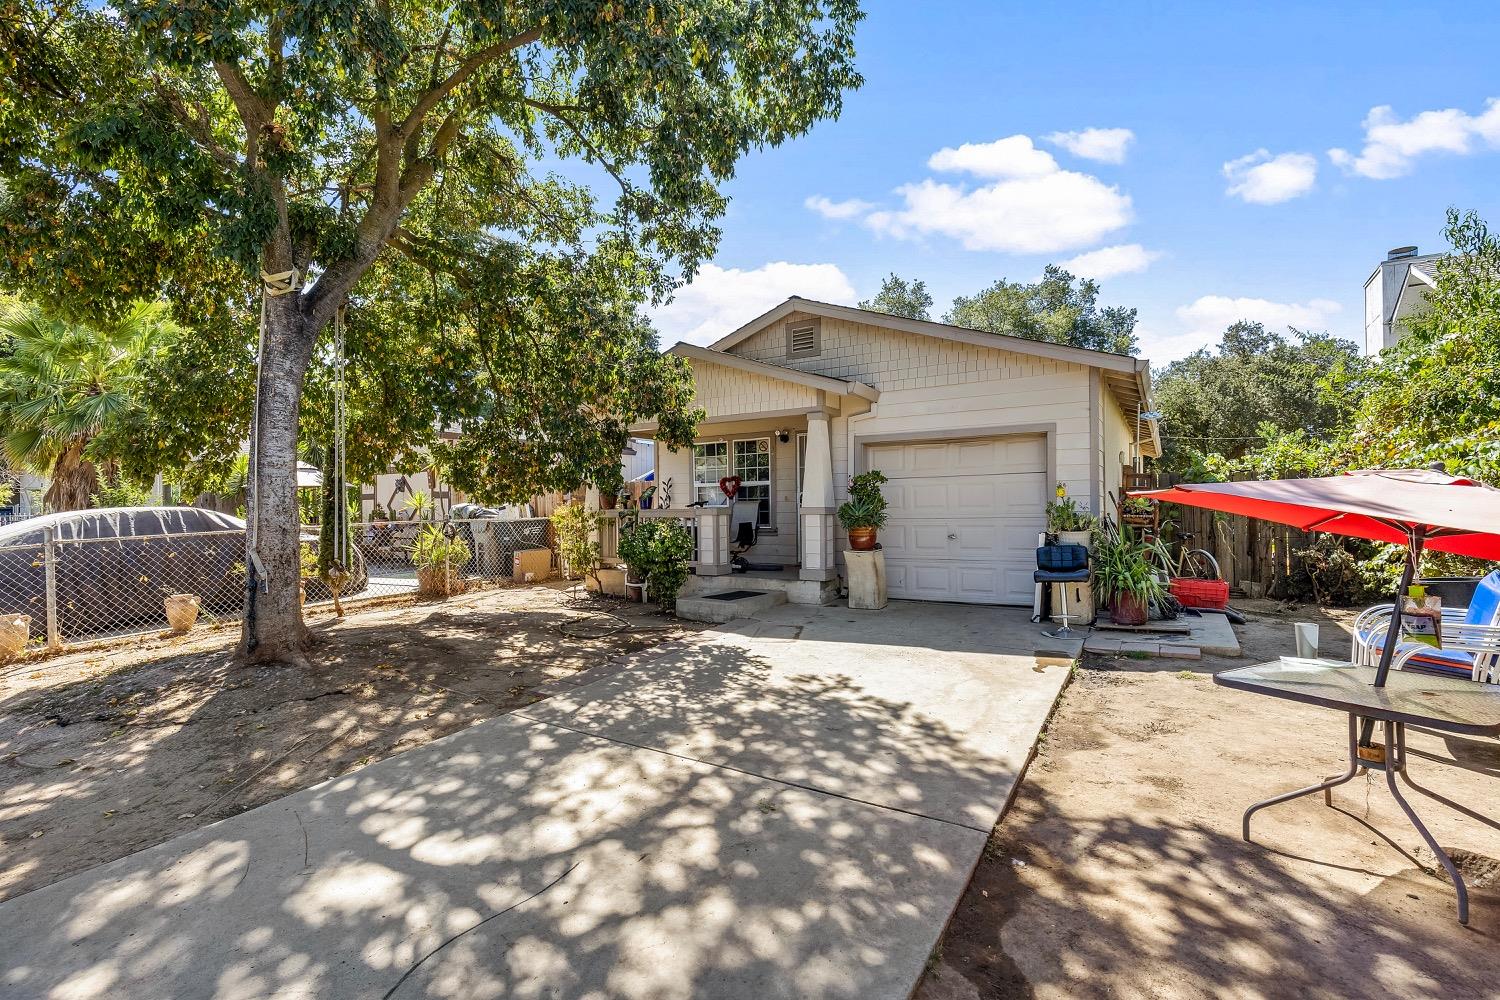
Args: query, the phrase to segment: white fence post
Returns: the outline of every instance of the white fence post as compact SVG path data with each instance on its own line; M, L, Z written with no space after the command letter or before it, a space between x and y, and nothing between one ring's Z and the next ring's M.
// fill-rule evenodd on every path
M47 649L52 650L60 649L62 645L58 617L56 579L57 550L54 526L47 526L44 530L44 560L47 639Z

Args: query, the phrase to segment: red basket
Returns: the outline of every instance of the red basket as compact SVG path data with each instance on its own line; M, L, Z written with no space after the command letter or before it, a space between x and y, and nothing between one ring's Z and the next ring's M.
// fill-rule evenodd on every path
M1229 597L1229 584L1222 580L1208 580L1188 578L1172 578L1169 584L1169 592L1185 606L1203 608L1222 609L1227 606Z

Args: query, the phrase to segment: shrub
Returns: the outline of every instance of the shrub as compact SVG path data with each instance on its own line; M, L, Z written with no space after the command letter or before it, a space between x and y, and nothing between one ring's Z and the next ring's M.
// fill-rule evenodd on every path
M591 574L598 566L600 558L599 545L591 536L601 517L586 507L583 502L576 500L558 507L551 519L557 534L558 544L566 574L571 580Z
M677 595L688 576L688 563L693 553L693 536L683 525L672 519L641 519L637 514L622 515L618 548L620 557L636 577L646 583L650 595L664 611L674 608Z

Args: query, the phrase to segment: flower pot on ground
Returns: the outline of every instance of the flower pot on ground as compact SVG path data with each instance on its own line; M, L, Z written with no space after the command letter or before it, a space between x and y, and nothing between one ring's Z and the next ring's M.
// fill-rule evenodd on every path
M889 480L877 469L851 477L848 489L848 500L837 509L837 517L847 533L851 550L867 551L876 548L878 529L884 526L887 518L887 503L880 488Z
M0 618L0 663L10 662L22 653L29 639L31 620L29 615L7 615Z
M176 633L185 633L193 627L200 613L201 602L198 595L187 593L171 594L164 598L164 607L167 620L171 630Z
M1148 543L1126 526L1116 535L1107 535L1096 540L1091 551L1091 565L1093 588L1098 599L1109 609L1114 620L1120 624L1143 624L1147 621L1149 605L1164 596L1165 588L1153 559L1156 553L1156 543Z

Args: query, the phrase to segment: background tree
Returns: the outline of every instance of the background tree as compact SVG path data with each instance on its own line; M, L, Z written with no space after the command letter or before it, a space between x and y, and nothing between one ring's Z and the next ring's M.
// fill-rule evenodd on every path
M1136 310L1132 308L1097 306L1099 286L1093 279L1078 279L1058 265L1047 265L1041 280L1031 284L1001 280L972 296L956 296L943 322L978 330L1121 354L1134 354L1138 348L1135 336Z
M136 303L117 322L91 327L61 321L33 305L14 303L0 319L0 430L9 464L51 480L43 501L52 511L86 510L103 483L117 488L122 459L128 454L128 445L117 430L141 409L153 385L141 376L146 360L169 349L182 333L162 304Z
M1346 450L1366 465L1421 465L1442 460L1450 470L1500 485L1500 240L1476 213L1448 210L1446 234L1452 252L1439 261L1425 307L1409 322L1407 336L1380 355L1380 364L1371 371L1370 390L1361 399L1353 418Z
M918 280L907 281L892 272L883 282L880 290L873 298L858 302L858 308L877 311L912 319L929 320L933 300L926 287L925 282Z
M299 607L295 473L304 387L338 310L364 311L366 409L398 419L395 442L433 413L432 394L451 390L473 442L463 476L494 468L602 470L624 444L622 428L649 406L685 401L686 365L648 350L654 341L627 307L670 291L669 263L687 277L714 250L725 199L718 189L745 151L794 137L840 109L842 91L860 82L853 65L854 0L795 0L770 4L548 0L458 4L122 2L106 8L75 2L6 4L0 23L0 178L7 188L0 209L0 282L86 315L118 312L128 297L164 295L192 322L223 309L236 321L264 302L252 442L250 580L241 653L253 659L300 660L309 640ZM184 463L205 435L190 425L215 402L195 390L147 424L150 442L169 440ZM582 160L619 193L611 206L598 205L591 189L528 169L555 158ZM660 413L665 443L686 443L690 413ZM374 397L386 381L397 399L430 401L402 415ZM435 315L416 318L388 298L430 299ZM400 351L427 333L429 373ZM569 355L604 359L579 376L562 362ZM629 388L648 392L629 412L613 412ZM243 385L245 347L225 351ZM244 322L229 321L217 335L243 338ZM517 406L505 394L520 385L531 391ZM541 288L565 299L540 305Z
M1275 442L1274 455L1259 467L1290 475L1295 470L1287 463L1285 435L1321 443L1344 430L1362 395L1371 364L1353 342L1291 328L1284 338L1257 322L1240 321L1230 325L1215 348L1204 348L1154 373L1154 405L1165 416L1162 425L1165 449L1162 465L1169 470L1192 478L1210 455L1233 461Z

